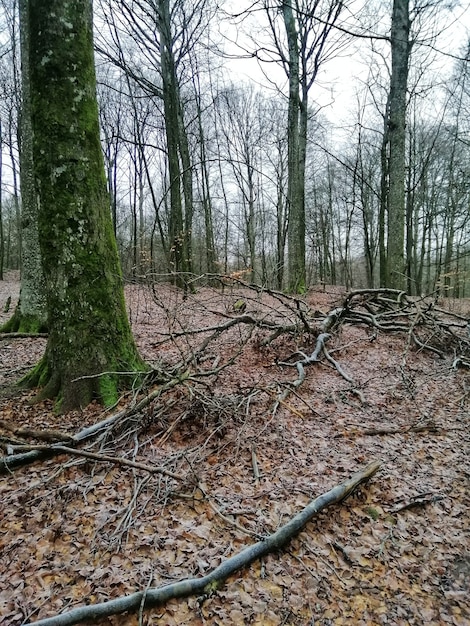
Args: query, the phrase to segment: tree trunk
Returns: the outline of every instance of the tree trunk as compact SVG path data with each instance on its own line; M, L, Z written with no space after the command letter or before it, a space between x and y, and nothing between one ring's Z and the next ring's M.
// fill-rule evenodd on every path
M406 136L405 129L409 55L411 46L409 39L410 29L409 6L409 0L394 0L393 7L391 35L392 57L392 63L388 133L389 145L389 162L388 166L389 182L387 245L387 287L401 289L405 287L404 234L405 218L405 154Z
M298 36L291 0L287 0L282 5L283 15L289 51L289 86L288 127L287 131L288 141L288 187L287 192L288 222L288 282L289 292L298 293L305 291L306 286L305 263L305 217L303 213L304 207L301 196L299 172L299 158L300 154L299 131L300 96L299 92L300 78Z
M0 280L3 280L4 276L4 268L5 248L4 244L3 221L2 196L3 174L3 170L2 149L3 145L2 130L2 124L0 118Z
M29 75L28 30L26 0L20 0L19 5L21 45L22 89L21 108L19 116L19 142L21 197L21 289L20 299L13 316L1 329L5 332L41 332L45 330L47 325L47 318L44 277L42 269L38 232L38 205L34 181L33 162L33 152L31 118L31 100Z
M388 212L389 186L389 162L388 153L389 131L388 127L389 119L390 93L386 105L386 109L384 117L384 132L381 145L380 154L381 169L380 188L379 210L378 219L378 235L379 257L379 286L385 287L388 279L387 264L386 237L385 225Z
M33 156L33 135L31 121L31 98L28 65L28 32L26 0L19 0L20 19L27 20L21 27L22 91L22 103L20 115L20 160L21 206L22 216L21 225L22 235L21 239L22 247L20 310L20 323L15 330L19 332L40 332L46 329L47 323L47 316L44 274L42 268L38 229L38 199L36 193L34 181Z
M212 200L211 195L210 168L207 153L207 144L206 131L203 124L203 100L201 91L200 74L197 57L193 56L191 59L192 71L192 82L193 86L196 110L197 130L197 145L200 164L200 199L204 221L204 229L203 240L205 245L205 249L201 258L201 273L204 271L212 275L217 272L217 257L215 241ZM192 188L192 175L191 177L191 190ZM203 259L206 262L204 267ZM212 282L211 278L208 283Z
M189 148L183 124L181 104L176 72L171 29L169 0L158 0L158 25L160 40L162 86L168 156L168 163L170 183L170 212L169 229L171 260L171 271L175 273L175 281L180 287L187 288L188 284L188 275L191 271L191 234L193 209L192 184L192 173L189 161Z
M135 372L144 370L144 365L137 352L126 315L122 280L109 206L99 134L93 47L91 0L29 0L28 4L30 77L34 170L39 206L39 238L46 285L49 337L45 356L24 382L44 386L39 397L57 397L59 409L63 411L86 405L95 397L107 404L113 404L118 396L119 372Z

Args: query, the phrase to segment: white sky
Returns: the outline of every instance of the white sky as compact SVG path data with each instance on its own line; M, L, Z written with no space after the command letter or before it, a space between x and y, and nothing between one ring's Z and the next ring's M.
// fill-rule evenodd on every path
M357 109L357 94L361 81L367 81L369 71L366 58L370 55L370 43L366 40L358 40L356 44L357 51L328 61L320 72L317 81L313 86L309 95L311 102L319 103L323 108L322 113L337 123L352 116ZM437 24L440 31L436 41L432 43L434 50L425 45L422 50L431 53L434 58L432 68L436 75L441 78L451 73L456 62L452 55L459 56L470 38L470 3L464 1ZM247 82L254 82L267 89L269 85L256 59L234 59L229 62L232 73L231 78L238 77ZM283 70L274 66L265 64L264 69L275 79L279 86L285 86L286 82ZM226 26L225 34L229 34L232 27L234 31L230 38L244 43L247 48L255 44L247 42L240 28ZM237 3L228 3L239 14L255 4L250 0L238 0ZM353 23L354 19L352 15L348 20L351 30L358 31L358 25ZM235 44L226 48L235 55L237 51ZM388 34L386 24L382 28L382 34ZM357 0L356 4L358 8L363 4L363 0ZM385 51L389 49L388 44L383 44Z

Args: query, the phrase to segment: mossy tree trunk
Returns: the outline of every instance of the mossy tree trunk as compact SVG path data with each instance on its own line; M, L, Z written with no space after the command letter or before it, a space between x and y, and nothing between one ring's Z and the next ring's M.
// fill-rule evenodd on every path
M96 397L108 405L116 400L119 386L123 379L119 372L130 374L144 369L133 340L125 309L122 279L112 224L100 143L93 48L92 0L28 0L28 36L34 169L37 196L39 204L38 227L46 289L49 335L45 356L27 378L27 383L42 385L42 397L56 397L62 411L86 405Z
M46 330L47 320L44 277L42 268L38 232L37 212L38 208L36 192L34 183L30 88L29 65L29 50L27 0L20 0L19 5L21 45L21 64L22 82L21 106L19 116L19 138L21 197L21 288L20 300L13 315L2 328L2 332L40 332Z

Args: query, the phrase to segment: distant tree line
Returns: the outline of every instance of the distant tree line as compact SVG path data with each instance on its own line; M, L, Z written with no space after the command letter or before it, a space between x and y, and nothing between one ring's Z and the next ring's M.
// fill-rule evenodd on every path
M439 292L458 297L469 295L470 214L468 109L470 105L469 50L440 49L442 25L453 16L449 3L402 0L369 3L351 19L357 3L352 0L285 0L281 8L268 0L247 4L250 10L233 15L233 3L208 0L95 0L94 14L100 126L112 221L124 275L137 281L151 275L188 289L192 275L244 271L247 280L298 293L317 283L351 286L395 286L414 294ZM20 268L24 223L22 208L25 183L20 174L22 106L17 0L1 0L0 102L1 176L0 213L0 271ZM329 118L318 94L328 81L330 60L361 54L367 70L344 108L344 117ZM230 74L231 55L250 55L268 75L263 85ZM228 43L235 31L228 23L236 23L240 47Z

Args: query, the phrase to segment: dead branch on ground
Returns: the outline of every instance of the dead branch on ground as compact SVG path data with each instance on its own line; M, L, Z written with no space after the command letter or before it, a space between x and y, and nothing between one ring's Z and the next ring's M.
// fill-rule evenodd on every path
M289 394L300 386L305 378L305 366L319 361L320 352L343 378L353 386L352 391L364 400L353 379L331 355L324 344L343 323L361 324L382 332L407 332L409 338L408 345L443 356L452 352L454 366L467 367L470 363L470 339L466 318L435 306L435 302L430 299L411 298L401 291L390 289L363 289L352 291L345 296L341 305L329 312L323 320L314 317L301 299L234 279L233 283L256 296L251 299L244 294L244 300L248 302L247 310L259 305L259 311L252 311L235 316L217 312L225 321L202 328L190 328L178 319L178 310L170 310L168 303L156 302L160 306L166 309L171 331L155 344L169 341L176 345L181 339L184 345L178 346L182 359L155 372L154 382L159 376L157 388L150 392L141 391L139 400L98 424L58 443L76 444L94 437L112 436L129 424L134 427L145 408L160 399L164 393L184 383L196 384L204 379L214 380L222 370L233 365L257 329L268 331L268 336L258 342L261 347L266 346L285 333L296 340L307 332L309 336L317 335L317 345L310 356L300 352L302 358L294 362L278 361L278 365L296 367L299 376L281 393L277 394L274 410L285 401ZM53 445L47 450L35 450L0 458L0 473L10 471L25 464L56 454ZM238 336L236 352L224 360L217 348L217 339L239 326L248 326L248 331ZM275 299L276 305L260 303L260 297L265 294ZM205 370L201 365L208 357L213 366ZM201 341L189 341L193 337Z
M14 332L0 332L0 340L18 339L22 339L27 338L25 339L36 338L47 338L49 333L36 333Z
M178 481L186 481L187 479L178 474L169 471L161 467L157 467L142 463L131 461L125 458L99 453L95 453L88 451L69 447L61 445L58 445L53 448L53 455L64 454L81 457L105 463L110 463L126 467L142 470L151 474L160 474ZM12 447L17 450L40 451L47 453L51 451L51 446L37 445L16 445Z
M395 434L405 434L410 432L414 432L418 433L423 432L431 432L435 433L441 430L432 419L424 421L417 421L409 426L401 427L379 427L360 430L361 429L354 429L350 431L337 434L336 437L355 436L379 436Z
M326 507L343 501L361 484L370 479L380 469L380 462L374 461L342 483L316 498L288 522L274 533L262 540L249 546L223 562L211 572L200 578L190 578L158 588L153 589L148 587L144 590L103 603L80 606L65 613L36 621L34 626L68 626L126 612L134 612L140 609L164 604L171 599L200 595L209 595L221 587L229 576L246 567L255 561L282 548L296 536L314 516Z
M328 331L336 330L343 323L363 325L384 332L401 332L409 334L409 346L414 346L419 350L426 350L442 358L453 353L455 362L464 367L470 363L470 348L469 319L437 306L434 299L425 297L421 298L407 296L402 290L385 289L362 289L351 291L344 299L342 305L331 311L323 321L322 328Z
M390 514L395 514L409 509L414 508L425 506L443 500L444 496L440 494L435 494L431 492L427 492L415 496L409 501L403 504L397 506L390 510Z

